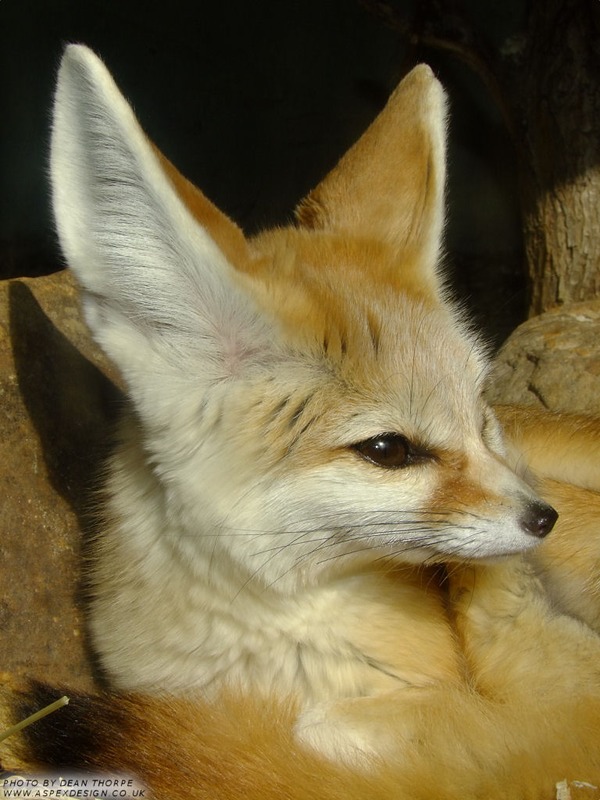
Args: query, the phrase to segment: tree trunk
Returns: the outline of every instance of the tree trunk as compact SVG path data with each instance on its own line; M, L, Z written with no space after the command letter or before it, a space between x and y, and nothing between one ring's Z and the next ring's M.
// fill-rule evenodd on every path
M588 299L600 294L600 38L598 34L600 3L596 0L534 0L530 15L527 40L522 59L517 59L517 70L511 70L509 83L503 81L508 101L515 100L517 135L521 134L519 146L519 163L525 251L531 292L530 313L537 314L555 305Z

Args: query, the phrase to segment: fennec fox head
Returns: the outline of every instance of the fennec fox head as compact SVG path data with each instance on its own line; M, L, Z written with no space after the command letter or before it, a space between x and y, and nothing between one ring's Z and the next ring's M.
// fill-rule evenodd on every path
M385 109L327 177L296 209L294 224L249 238L174 169L149 141L100 60L84 47L71 45L65 53L57 91L51 166L56 220L64 253L82 286L86 318L94 336L123 373L135 412L134 430L120 457L114 491L124 493L120 513L126 513L127 496L147 494L149 528L166 519L192 563L203 551L227 558L255 580L284 587L364 559L391 558L412 562L493 557L529 549L551 529L556 515L507 465L499 425L480 394L487 369L482 347L448 299L438 272L444 215L445 94L427 66L417 66L392 94Z

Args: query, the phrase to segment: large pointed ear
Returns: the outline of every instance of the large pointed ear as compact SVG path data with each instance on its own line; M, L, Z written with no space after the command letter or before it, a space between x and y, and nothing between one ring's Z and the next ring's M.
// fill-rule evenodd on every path
M400 252L409 249L419 256L426 269L434 270L441 246L444 217L446 110L445 93L428 66L421 64L411 71L391 95L385 107L367 130L327 176L296 208L296 217L301 226L381 239L393 246Z
M84 310L93 335L124 374L137 401L147 394L147 383L162 384L175 393L178 376L193 374L198 383L226 378L270 341L266 325L241 287L239 270L249 254L242 232L176 171L148 140L102 62L86 47L73 45L66 49L61 65L55 101L51 156L53 203L59 237L65 256L84 289Z

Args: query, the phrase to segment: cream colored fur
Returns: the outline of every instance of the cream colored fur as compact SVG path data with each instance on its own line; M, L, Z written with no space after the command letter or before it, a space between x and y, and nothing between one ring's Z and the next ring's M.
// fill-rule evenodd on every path
M281 699L291 697L299 710L293 725L299 741L334 760L365 766L383 756L399 767L420 762L497 774L515 762L515 752L531 752L526 769L548 776L557 752L547 743L564 732L576 778L600 780L600 640L590 628L554 610L526 558L552 526L552 512L529 485L521 459L506 446L496 416L480 396L486 372L485 352L446 297L438 272L443 224L445 93L427 67L419 66L402 82L370 129L297 209L297 224L247 239L152 147L101 62L88 49L72 46L65 53L57 90L52 147L52 178L57 225L66 258L81 282L87 319L94 336L122 371L132 400L108 474L106 520L94 557L90 626L94 644L113 685L126 690L196 692L211 700L224 691ZM393 432L405 438L407 459L393 469L372 462L357 445ZM555 721L544 728L549 705Z

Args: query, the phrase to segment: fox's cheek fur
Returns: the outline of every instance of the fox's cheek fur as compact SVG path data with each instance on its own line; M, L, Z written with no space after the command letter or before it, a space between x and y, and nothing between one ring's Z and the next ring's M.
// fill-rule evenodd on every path
M200 528L212 525L212 552L227 552L242 574L246 572L255 582L286 592L316 580L322 573L348 569L354 562L366 562L386 556L410 563L455 558L485 558L529 549L538 542L538 534L524 526L538 502L532 490L477 438L468 452L456 453L438 450L415 465L389 470L366 461L352 447L330 447L324 430L333 424L329 418L324 426L314 419L310 405L291 403L292 416L299 416L300 406L308 418L296 433L288 418L281 424L287 431L273 438L279 445L271 452L272 431L259 425L249 426L235 404L231 419L211 420L211 425L224 427L221 435L198 436L198 445L186 454L170 443L178 469L161 468L162 485L167 487L169 506L179 514L181 546L192 560L207 543L195 533ZM334 422L339 418L333 409L328 410Z
M282 482L269 498L268 507L279 509L277 548L277 561L267 552L259 571L270 580L280 581L282 588L298 574L312 575L346 569L354 562L367 562L387 557L406 563L436 562L458 559L489 558L534 548L542 534L526 528L530 517L543 510L531 489L499 462L494 463L495 481L484 482L481 473L471 479L450 466L432 463L396 471L393 475L381 475L378 467L365 464L349 464L349 457Z

